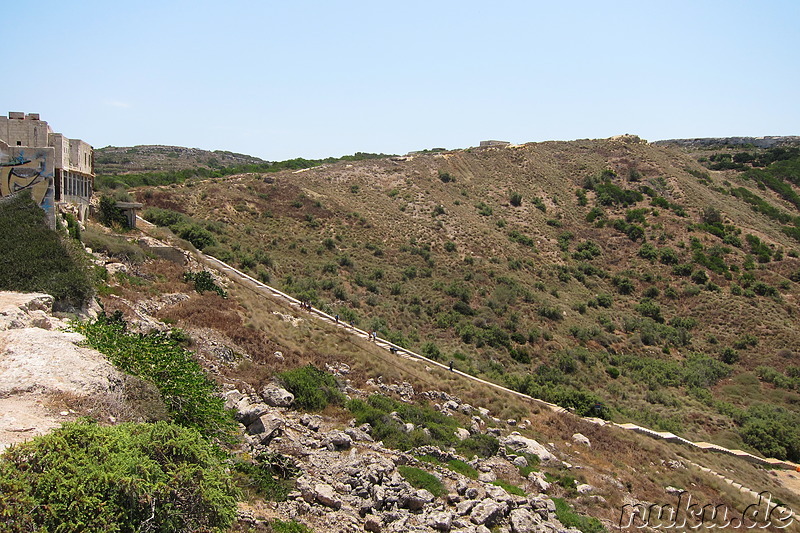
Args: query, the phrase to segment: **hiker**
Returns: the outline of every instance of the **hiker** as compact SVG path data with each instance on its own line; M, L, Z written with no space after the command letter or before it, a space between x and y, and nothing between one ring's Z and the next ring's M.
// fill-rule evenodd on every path
M449 369L452 373L453 369L453 364L454 364L452 360L449 363Z
M397 349L393 346L392 345L389 349L391 354L397 354Z
M339 322L339 316L337 313L334 318L335 318L335 323L338 324Z

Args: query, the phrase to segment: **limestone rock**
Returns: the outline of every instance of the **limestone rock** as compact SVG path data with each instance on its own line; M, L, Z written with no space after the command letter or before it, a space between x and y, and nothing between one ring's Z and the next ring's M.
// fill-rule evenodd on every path
M322 418L318 415L312 415L305 413L300 417L300 423L304 426L313 431L317 431L321 426Z
M490 527L502 519L508 509L508 505L506 502L498 503L488 497L475 506L472 511L470 517L473 523L477 525L483 525Z
M336 494L332 486L325 483L319 483L314 486L314 499L323 505L337 510L341 508L342 502Z
M580 433L575 433L572 437L573 441L579 444L589 447L591 446L591 444L588 438L584 435Z
M428 516L427 524L434 529L441 531L450 531L452 524L452 516L451 512L441 511L433 512Z
M533 439L528 438L521 435L515 431L509 435L500 439L501 446L507 446L518 453L526 453L538 456L543 464L556 466L560 465L560 461L542 445Z
M512 533L533 533L537 531L537 526L541 521L541 517L527 509L522 508L512 509L510 516L510 522Z
M259 402L254 402L244 396L236 405L235 419L246 426L250 426L260 417L270 411L269 405Z
M477 504L479 503L478 500L466 500L461 502L456 505L456 512L461 516L468 515Z
M290 407L294 401L294 395L288 391L274 384L265 385L260 392L261 398L269 405L275 407Z
M326 438L325 441L328 448L333 451L334 450L348 449L352 446L353 440L347 433L339 430L335 430L326 434Z
M422 510L426 504L431 503L435 498L430 492L425 489L420 489L415 491L402 494L400 500L400 506L409 510L414 511Z

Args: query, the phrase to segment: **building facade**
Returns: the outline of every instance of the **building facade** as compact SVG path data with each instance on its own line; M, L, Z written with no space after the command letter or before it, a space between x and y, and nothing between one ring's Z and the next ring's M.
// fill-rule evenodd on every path
M41 120L38 114L32 113L9 112L8 116L0 116L0 196L7 196L23 190L30 190L34 199L47 213L49 223L54 226L57 206L72 210L82 222L87 216L94 183L94 173L93 148L87 143L78 139L70 139L59 133L54 133L46 121Z

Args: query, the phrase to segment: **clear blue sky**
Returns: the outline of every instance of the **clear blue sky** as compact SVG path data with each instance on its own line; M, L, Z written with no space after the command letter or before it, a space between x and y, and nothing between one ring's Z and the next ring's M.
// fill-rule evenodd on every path
M1 115L8 111L38 112L58 132L85 140L96 147L164 144L241 152L272 160L346 155L357 151L395 153L432 147L465 148L488 138L518 142L598 138L629 132L650 140L690 137L800 135L800 1L479 1L216 1L54 1L18 2L3 17L4 82L0 88Z

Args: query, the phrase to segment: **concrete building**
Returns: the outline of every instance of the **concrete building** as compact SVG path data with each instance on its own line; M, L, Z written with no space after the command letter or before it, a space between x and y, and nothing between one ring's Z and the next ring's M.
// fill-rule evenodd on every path
M70 139L59 133L54 133L46 121L41 120L38 114L33 113L9 112L8 116L0 116L0 196L6 196L27 189L31 191L34 199L47 213L50 224L54 226L57 206L73 211L82 222L87 216L94 183L93 148L87 143L77 139Z

